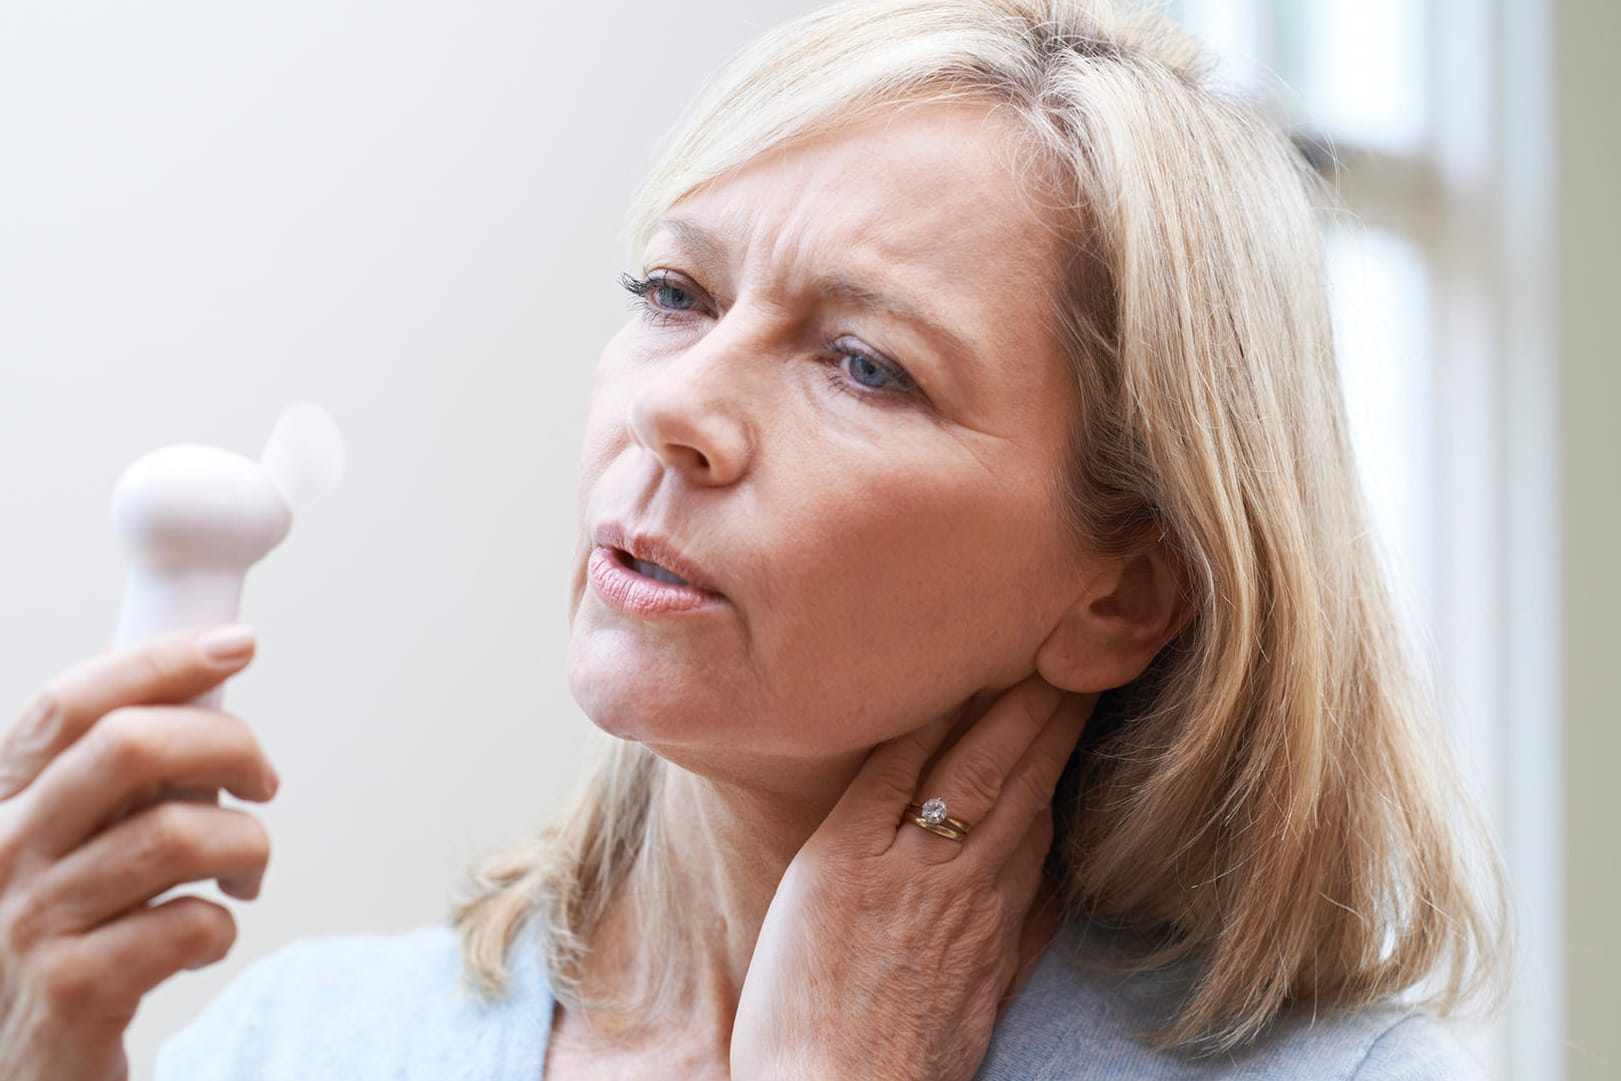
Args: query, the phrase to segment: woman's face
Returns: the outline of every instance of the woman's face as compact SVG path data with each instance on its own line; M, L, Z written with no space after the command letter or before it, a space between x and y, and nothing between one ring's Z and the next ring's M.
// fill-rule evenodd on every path
M851 753L918 726L982 690L1007 687L1035 670L1034 653L1079 591L1088 569L1063 544L1054 489L1075 406L1050 319L1058 244L1017 187L1002 152L1005 121L976 105L929 105L905 109L763 157L690 195L669 212L645 251L643 305L603 350L590 398L579 495L582 530L571 589L570 685L577 702L601 728L679 761L720 754L800 758ZM587 566L606 521L666 539L724 595L699 610L652 615L624 611L605 598Z

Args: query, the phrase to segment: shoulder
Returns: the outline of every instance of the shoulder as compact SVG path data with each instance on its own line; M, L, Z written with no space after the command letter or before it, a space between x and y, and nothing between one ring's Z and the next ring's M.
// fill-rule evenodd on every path
M1382 1031L1370 1045L1369 1050L1354 1076L1357 1081L1382 1081L1399 1079L1419 1081L1483 1080L1486 1072L1441 1022L1427 1013L1411 1011Z
M485 1004L462 986L459 942L450 925L429 925L405 933L333 936L296 941L250 964L191 1023L160 1046L155 1065L156 1081L270 1081L317 1076L412 1078L469 1078L524 1071L533 1057L531 1076L540 1075L541 1017L549 1011L550 999L536 948L522 933L510 959L513 979L506 997Z
M999 1021L976 1081L1004 1081L1033 1077L1061 1081L1107 1081L1148 1076L1185 1081L1267 1081L1307 1077L1353 1081L1480 1081L1486 1074L1441 1021L1419 1010L1391 1005L1315 1017L1308 1008L1284 1014L1253 1044L1232 1053L1198 1058L1155 1052L1141 1035L1170 1017L1191 984L1191 968L1184 967L1126 976L1090 962L1099 944L1097 933L1071 927L1049 949L1023 989Z

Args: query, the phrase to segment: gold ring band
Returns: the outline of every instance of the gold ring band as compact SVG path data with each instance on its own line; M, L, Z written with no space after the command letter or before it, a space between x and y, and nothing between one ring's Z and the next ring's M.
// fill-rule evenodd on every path
M920 816L912 816L911 821L928 831L958 842L964 841L966 833L947 826L943 824L933 824L928 822Z
M922 816L922 807L916 803L907 804L905 818L928 831L955 841L961 842L965 839L970 828L968 824L950 816L938 823L929 821Z

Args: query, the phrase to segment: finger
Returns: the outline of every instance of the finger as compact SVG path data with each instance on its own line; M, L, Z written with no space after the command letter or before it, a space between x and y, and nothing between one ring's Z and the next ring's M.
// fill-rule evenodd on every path
M123 706L190 701L211 689L250 661L255 647L250 632L244 649L217 660L203 652L212 631L231 632L237 625L216 624L173 631L136 646L93 657L54 677L0 738L0 800L25 789L59 753L82 737L104 714Z
M149 807L166 800L174 800L219 806L219 791L215 789L162 788L154 792L147 790L121 801L118 808L102 820L102 828L130 817ZM260 884L258 875L248 876L220 876L217 883L226 894L250 901L257 896ZM99 834L99 829L92 833Z
M165 801L110 827L50 867L31 889L28 907L46 925L31 928L36 933L75 933L91 929L181 884L214 878L238 883L234 895L248 901L255 897L270 855L269 834L259 820L245 811L194 803Z
M1033 818L1000 880L1009 911L1023 913L1021 922L1010 930L1009 960L1003 978L1003 992L998 1005L998 1020L1029 979L1062 924L1060 898L1057 885L1043 873L1054 834L1054 824L1050 808L1043 808Z
M1004 693L995 704L931 765L910 801L922 805L932 797L944 800L947 815L974 829L997 801L1007 778L1062 703L1066 693L1033 674ZM950 861L961 854L961 842L939 836L913 822L905 822L894 843L912 857L931 863Z
M1038 891L1042 884L1044 867L1054 834L1053 814L1050 807L1044 807L1033 816L999 875L998 882L1009 907L1026 912L1034 902Z
M924 725L874 747L823 823L822 829L832 831L856 844L875 852L882 852L892 844L899 808L909 801L919 775L928 761L971 707L972 698L951 712L938 716Z
M224 958L236 939L236 923L226 907L188 894L128 914L81 935L62 938L54 951L53 968L60 974L52 981L58 989L54 997L65 1000L62 1005L75 1007L69 1013L82 1015L125 1004L132 1010L141 996L181 970L200 968Z
M164 788L224 789L245 800L263 801L272 797L278 781L253 732L243 720L226 713L185 706L149 706L115 710L102 719L89 735L59 755L21 797L21 825L29 850L53 859L72 850L126 809L150 803Z
M1047 726L1039 733L1010 775L997 802L975 826L964 843L965 853L996 865L1014 851L1032 815L1050 804L1057 785L1090 716L1095 695L1068 695Z

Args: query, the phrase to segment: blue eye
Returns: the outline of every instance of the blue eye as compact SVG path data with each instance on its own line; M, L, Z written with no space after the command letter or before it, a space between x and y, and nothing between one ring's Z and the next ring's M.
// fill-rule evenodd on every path
M851 375L857 382L874 389L882 389L885 383L893 380L892 374L876 364L870 359L858 353L847 353L843 355L853 361L849 369ZM875 381L869 382L868 377L872 377Z
M645 278L637 278L629 274L620 274L618 283L632 295L631 308L636 311L651 325L664 326L685 313L697 311L699 301L697 295L670 280L660 271Z
M851 347L848 339L838 338L828 342L827 347L836 360L827 370L828 380L834 388L870 404L894 404L918 396L920 389L907 373L897 367Z
M665 283L658 283L652 290L657 304L662 307L673 310L688 310L694 301L691 294L677 286ZM676 299L667 299L672 297Z

